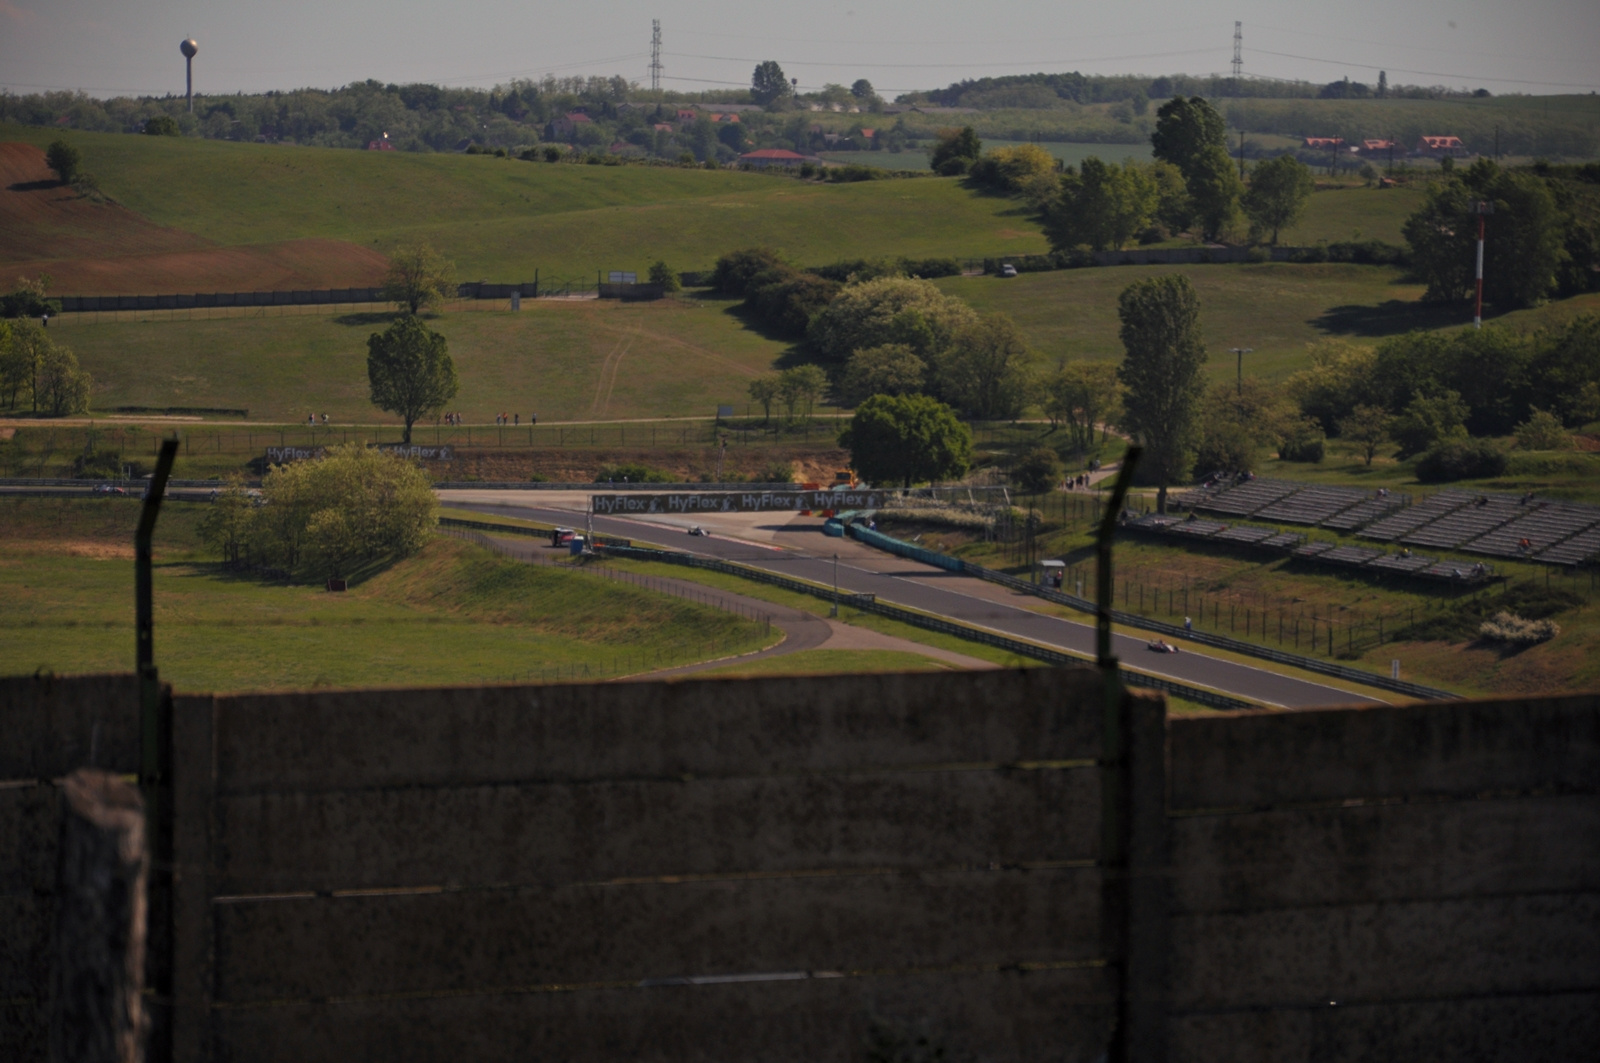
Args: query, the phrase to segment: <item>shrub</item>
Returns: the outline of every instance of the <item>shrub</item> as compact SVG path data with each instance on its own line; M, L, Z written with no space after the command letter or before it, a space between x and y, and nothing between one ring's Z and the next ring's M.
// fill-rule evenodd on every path
M1062 469L1058 456L1051 448L1040 446L1027 451L1011 469L1011 479L1024 493L1037 494L1051 490L1061 479Z
M795 479L793 462L768 462L756 473L755 482L768 483L793 483Z
M891 175L887 171L877 168L854 164L827 168L826 175L829 181L835 183L848 183L888 179Z
M143 131L146 135L159 136L180 136L180 131L177 121L169 115L160 114L147 119Z
M80 479L116 479L122 477L122 465L119 452L107 450L103 451L87 451L73 459L73 477Z
M934 257L936 258L919 259L901 258L900 264L903 271L910 277L926 279L949 276L959 276L962 271L960 261L951 257Z
M543 149L543 159L548 163L556 163L561 160L563 153L561 149L553 146L548 146Z
M1416 473L1419 482L1436 483L1497 476L1503 474L1507 465L1507 455L1504 449L1491 440L1448 440L1433 447L1417 462Z
M768 271L785 265L775 250L768 248L750 248L723 255L718 259L710 285L721 294L739 297L745 296L749 283L757 276Z
M745 287L745 305L751 309L768 325L796 337L803 337L813 316L826 308L841 288L836 282L780 264L751 278Z
M1515 435L1517 446L1525 450L1557 450L1570 448L1573 442L1572 437L1566 430L1560 418L1548 411L1533 409L1528 420L1516 426Z
M640 463L620 463L613 466L602 466L596 476L595 483L619 482L640 483L665 483L676 482L676 478L665 472Z
M675 292L682 290L679 275L663 261L658 260L650 268L648 275L650 283L661 285L665 292Z
M1284 440L1279 449L1279 458L1284 461L1307 463L1319 463L1324 460L1326 446L1324 437L1320 433Z
M1508 611L1500 611L1480 625L1478 632L1480 637L1488 641L1500 642L1515 646L1527 646L1550 640L1560 634L1560 627L1553 619L1529 620Z

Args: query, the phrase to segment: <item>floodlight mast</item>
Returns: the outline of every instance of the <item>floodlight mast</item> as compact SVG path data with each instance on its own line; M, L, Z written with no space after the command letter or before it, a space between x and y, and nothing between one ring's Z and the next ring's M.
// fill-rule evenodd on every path
M1493 202L1484 200L1474 202L1473 211L1478 217L1478 234L1476 254L1474 327L1481 330L1481 314L1483 291L1483 277L1486 216L1493 213Z

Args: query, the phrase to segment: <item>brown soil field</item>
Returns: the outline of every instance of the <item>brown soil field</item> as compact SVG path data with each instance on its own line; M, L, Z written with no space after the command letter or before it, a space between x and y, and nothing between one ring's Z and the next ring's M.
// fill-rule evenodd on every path
M158 225L114 203L91 199L56 181L37 146L8 142L0 147L0 285L18 276L35 277L44 272L52 276L51 294L115 295L299 289L377 285L388 264L379 252L340 240L310 239L221 248L194 235Z

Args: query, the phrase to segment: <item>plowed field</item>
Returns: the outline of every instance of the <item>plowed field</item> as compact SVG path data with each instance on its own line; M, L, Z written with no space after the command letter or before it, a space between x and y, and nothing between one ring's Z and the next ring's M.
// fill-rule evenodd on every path
M0 142L0 275L7 284L16 276L51 275L51 294L152 294L366 286L380 281L387 262L380 253L348 242L325 239L304 239L224 248L178 229L160 226L114 203L94 201L57 182L37 146Z

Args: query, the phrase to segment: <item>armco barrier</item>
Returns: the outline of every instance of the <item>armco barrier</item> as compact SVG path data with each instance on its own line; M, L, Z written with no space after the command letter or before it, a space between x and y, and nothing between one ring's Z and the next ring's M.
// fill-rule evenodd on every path
M1426 700L1455 700L1459 695L1444 690L1376 674L1215 634L1190 630L1174 625L1113 609L1112 616L1115 623L1201 644ZM1096 604L1091 600L1049 589L977 564L934 552L857 525L849 525L846 532L861 542L897 555L999 584L1091 615L1096 612Z
M945 634L1058 666L1080 668L1088 666L1084 659L1058 650L1005 636L876 600L873 594L838 594L839 603L920 628ZM602 555L664 562L729 574L830 601L835 600L835 592L830 588L782 576L759 569L678 552L638 547L604 547ZM1130 686L1156 689L1217 709L1237 709L1254 707L1248 702L1210 691L1131 671L1124 667L1120 672L1123 682Z
M440 527L463 529L526 537L549 539L550 530L546 529L506 525L448 517L440 517L437 522ZM597 534L593 538L594 544L607 547L631 547L631 540Z

